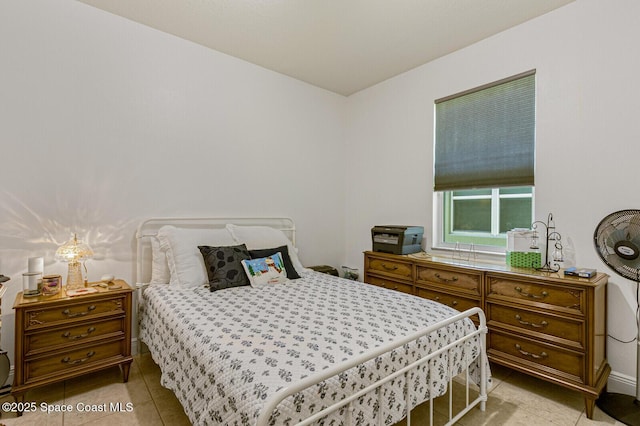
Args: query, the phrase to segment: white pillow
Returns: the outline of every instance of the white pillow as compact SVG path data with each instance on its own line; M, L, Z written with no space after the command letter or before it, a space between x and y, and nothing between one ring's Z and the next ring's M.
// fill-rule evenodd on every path
M161 227L157 234L161 249L165 252L170 275L170 285L189 287L199 286L208 283L208 276L202 255L197 247L203 245L219 247L235 245L235 241L229 231L225 228L217 229L197 229L177 228L170 225Z
M152 259L152 267L150 284L165 284L170 282L170 273L165 252L160 247L160 243L157 237L151 237Z
M245 244L248 250L253 250L275 248L287 244L289 256L294 267L299 275L306 270L300 261L297 254L297 250L287 236L280 230L266 226L241 226L227 223L226 227L229 231L235 240L235 244Z

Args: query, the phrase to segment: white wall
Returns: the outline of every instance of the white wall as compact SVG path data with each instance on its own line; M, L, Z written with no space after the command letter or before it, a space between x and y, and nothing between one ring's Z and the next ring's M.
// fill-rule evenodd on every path
M12 277L2 304L3 321L1 347L13 354L13 302L30 256L46 256L45 273L66 273L65 265L54 261L54 250L75 231L91 245L97 255L87 263L90 280L110 272L133 283L135 226L144 218L159 216L290 216L297 222L301 261L306 264L340 264L343 258L344 156L339 154L342 148L345 98L74 1L68 0L3 0L0 4L0 273Z
M424 225L430 236L432 224L433 104L435 99L532 69L537 69L536 219L544 219L553 211L559 233L574 242L577 265L596 268L611 274L608 298L608 332L621 340L631 340L636 332L634 317L635 301L635 284L615 274L600 261L593 246L593 233L600 220L611 212L626 208L640 208L638 168L640 127L638 97L640 93L637 72L640 66L640 54L636 46L640 36L640 2L629 0L606 2L598 0L579 0L567 6L349 97L345 153L354 160L348 164L346 198L346 263L362 268L362 251L371 248L370 228L378 224ZM608 338L608 358L618 383L629 384L625 391L632 393L635 374L635 343L622 344ZM610 383L610 390L617 391L614 383Z
M108 272L132 281L134 228L143 217L177 215L288 215L296 219L303 263L362 266L362 251L371 248L370 230L373 225L390 223L424 225L430 231L432 219L432 144L434 99L534 68L538 80L536 200L536 217L543 218L553 211L559 231L575 243L577 264L607 270L594 251L591 234L602 217L615 210L640 207L640 195L635 190L640 127L637 77L640 2L582 0L380 84L347 99L70 0L2 0L0 10L0 273L12 277L3 302L2 348L13 352L13 314L11 307L29 256L45 255L47 273L65 273L65 266L52 260L55 249L75 230L93 246L97 257L88 263L91 279ZM610 271L609 302L609 332L622 340L634 337L633 284ZM635 346L609 341L609 360L617 378L635 378Z

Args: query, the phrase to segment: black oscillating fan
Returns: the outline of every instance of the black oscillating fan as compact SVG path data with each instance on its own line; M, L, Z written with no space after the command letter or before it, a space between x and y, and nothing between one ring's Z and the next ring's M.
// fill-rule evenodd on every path
M622 210L610 214L603 219L596 228L594 235L595 247L600 257L610 268L623 277L635 281L637 286L636 291L640 293L640 210ZM597 401L598 408L619 421L631 426L640 426L640 306L635 311L638 328L637 346L636 396L604 392Z

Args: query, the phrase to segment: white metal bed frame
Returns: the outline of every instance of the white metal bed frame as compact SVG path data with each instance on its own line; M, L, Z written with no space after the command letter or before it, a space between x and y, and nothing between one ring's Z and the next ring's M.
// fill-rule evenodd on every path
M453 378L451 361L452 357L448 356L449 362L448 421L445 425L452 425L477 405L484 412L487 399L488 363L486 359L486 318L483 311L477 307L468 310L413 334L399 339L292 384L282 389L268 398L257 421L256 426L266 426L280 402L301 391L386 353L426 336L443 327L472 316L477 316L479 323L475 331L462 337L391 374L382 378L356 393L314 414L296 425L301 426L308 425L346 406L345 415L345 425L351 426L352 403L364 395L378 390L378 398L381 398L380 388L385 384L403 375L405 376L406 418L406 425L411 426L412 395L407 377L410 371L428 363L432 359L459 346L465 344L477 336L480 346L480 379L478 396L470 402L470 387L469 366L473 360L466 360L465 377L465 406L454 416L453 411ZM259 217L199 218L175 218L152 218L144 221L138 226L136 234L136 251L137 255L136 284L138 291L138 319L143 313L140 308L143 303L143 291L149 281L150 247L149 239L155 237L159 229L165 225L188 228L222 228L229 224L253 226L269 226L283 231L295 245L296 230L294 221L290 218L284 217L263 218ZM434 397L430 397L429 410L429 424L433 425ZM379 425L383 424L383 415L378 415Z

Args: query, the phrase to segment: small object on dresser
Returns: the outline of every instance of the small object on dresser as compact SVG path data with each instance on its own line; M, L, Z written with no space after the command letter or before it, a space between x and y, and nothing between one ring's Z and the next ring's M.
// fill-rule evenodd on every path
M103 282L107 284L111 283L115 278L114 275L106 274L108 275L102 275L101 280Z
M541 265L541 254L538 252L509 252L509 250L506 254L506 261L507 265L514 267L527 268L539 268Z
M59 293L61 287L62 279L61 275L44 275L42 283L42 295L47 296L54 295Z
M333 267L329 265L315 265L317 266L313 266L307 267L317 272L323 273L331 275L338 276L338 271Z
M571 267L564 270L564 275L567 276L574 276L584 278L591 278L595 276L597 272L597 269Z
M71 297L85 295L98 292L97 291L97 289L91 287L88 287L84 288L75 289L67 290L66 292L67 296Z
M28 272L23 274L23 297L33 297L41 295L42 279L42 273L38 272Z
M342 266L343 274L343 276L345 279L357 281L359 277L359 271L357 268L353 268L346 266Z
M382 225L380 226L374 226L371 230L373 251L380 252L403 255L419 252L422 250L421 245L424 233L424 226L419 226Z
M107 288L111 290L120 289L121 285L116 283L115 281L115 277L114 275L106 274L108 275L103 275L101 278L101 282L104 284L99 286L106 288Z

